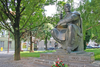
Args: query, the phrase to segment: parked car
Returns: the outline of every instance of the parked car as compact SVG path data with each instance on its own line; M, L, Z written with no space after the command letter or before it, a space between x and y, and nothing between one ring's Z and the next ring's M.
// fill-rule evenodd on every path
M88 46L85 48L100 48L100 46Z
M85 48L94 48L92 46L88 46Z
M51 47L52 48L48 48L48 50L55 50L55 48Z

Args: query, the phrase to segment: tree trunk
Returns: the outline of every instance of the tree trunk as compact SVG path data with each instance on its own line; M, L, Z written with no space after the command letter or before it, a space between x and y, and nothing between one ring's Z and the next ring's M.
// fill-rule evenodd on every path
M15 55L14 60L20 60L20 33L19 26L20 18L18 17L16 17L14 25L14 32L15 44Z
M19 27L20 17L20 6L21 0L17 0L16 15L14 22L15 21L13 28L14 28L14 32L15 44L15 55L14 60L20 60L20 31Z
M30 30L30 52L35 52L33 50L32 39L32 32Z
M21 49L22 44L21 46L21 40L20 42L20 51L23 52L22 47Z
M47 40L48 36L46 36L45 41L46 51L47 49Z
M20 34L19 30L16 30L15 33L15 53L14 60L20 60Z

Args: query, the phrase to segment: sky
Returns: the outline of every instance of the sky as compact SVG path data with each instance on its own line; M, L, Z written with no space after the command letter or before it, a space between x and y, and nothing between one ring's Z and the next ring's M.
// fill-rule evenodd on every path
M46 12L45 11L46 16L52 16L52 14L56 14L56 6L54 5L51 5L43 7L45 8ZM78 5L81 0L74 0L75 4L75 8L79 6L80 5ZM92 1L90 0L89 0L90 2ZM58 0L61 1L63 0Z
M50 6L45 6L46 13L45 11L46 16L53 16L51 15L56 13L56 6L54 5L48 5Z

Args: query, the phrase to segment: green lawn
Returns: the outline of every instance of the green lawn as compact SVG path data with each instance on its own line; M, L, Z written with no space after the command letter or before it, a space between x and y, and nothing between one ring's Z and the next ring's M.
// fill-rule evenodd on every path
M49 53L47 52L51 53L56 51L54 50L48 50L46 51L35 51L31 53L29 51L25 51L20 53L21 57L40 57L40 54L43 53Z
M100 48L96 48L92 49L87 49L84 51L89 52L94 52L95 60L100 60Z
M31 53L28 51L21 52L21 57L40 57L41 52L42 53L46 53L51 52L49 53L54 52L56 51L54 50L50 50L46 51L36 51L32 53ZM89 52L94 52L95 60L100 60L100 48L96 49L87 49L84 51Z

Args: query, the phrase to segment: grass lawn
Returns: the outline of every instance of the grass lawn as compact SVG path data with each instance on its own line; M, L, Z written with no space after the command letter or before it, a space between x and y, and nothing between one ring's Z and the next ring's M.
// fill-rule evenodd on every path
M32 53L31 53L28 51L21 52L20 56L21 54L21 57L40 57L40 54L42 53L46 53L50 52L48 53L55 52L55 50L48 50L46 51L35 51ZM87 49L84 51L89 52L94 52L95 60L100 60L100 48L96 48L92 49Z
M100 60L100 48L95 48L91 49L87 49L84 51L89 52L94 52L95 60Z
M20 56L23 57L40 57L40 54L43 53L51 53L56 51L54 50L48 50L46 51L35 51L30 53L29 51L20 52Z

